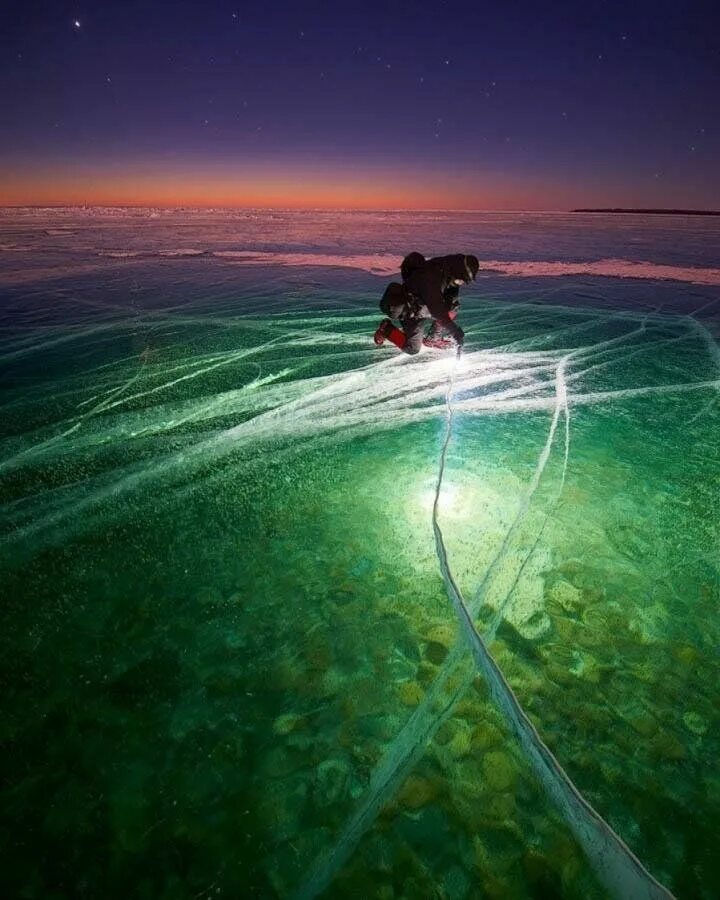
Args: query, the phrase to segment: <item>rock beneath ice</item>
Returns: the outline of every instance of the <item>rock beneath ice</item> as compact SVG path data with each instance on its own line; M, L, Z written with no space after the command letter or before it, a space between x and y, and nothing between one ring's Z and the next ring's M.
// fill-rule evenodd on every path
M538 610L530 616L527 620L517 623L515 627L518 633L525 639L529 641L537 641L552 629L552 622L549 616L543 610Z
M636 609L633 616L628 620L628 631L645 644L651 644L663 640L666 634L670 619L669 611L658 602L646 607Z
M417 681L405 681L400 683L398 689L398 693L401 701L408 706L417 706L422 700L425 693Z
M501 793L492 795L487 804L486 811L489 816L499 822L504 822L512 820L517 814L514 798L511 793Z
M458 728L449 743L448 748L453 757L457 758L461 758L469 754L471 750L472 740L472 733L469 728Z
M483 751L495 746L499 746L503 741L503 736L501 731L493 724L489 722L482 722L474 728L472 735L472 746L474 750Z
M707 731L707 725L700 715L692 711L688 711L683 716L683 721L688 730L694 734L700 736L704 735Z
M447 656L448 650L444 644L436 641L431 641L426 644L424 652L425 659L434 665L437 666L442 664Z
M273 724L273 730L276 735L286 735L293 731L303 723L305 717L292 713L287 713L276 718Z
M574 615L580 611L583 605L581 592L575 587L567 581L563 579L557 579L546 591L548 602L556 604L566 612Z
M418 775L410 775L403 785L398 795L398 799L401 805L411 809L419 809L425 806L435 798L436 794L436 790L432 783L427 779Z
M483 760L482 768L485 779L490 789L500 792L508 791L515 782L517 771L512 759L505 752L497 750L487 753Z
M436 643L441 645L447 649L451 648L455 641L457 630L455 626L444 624L439 624L432 627L427 633L423 635L425 641L429 643Z

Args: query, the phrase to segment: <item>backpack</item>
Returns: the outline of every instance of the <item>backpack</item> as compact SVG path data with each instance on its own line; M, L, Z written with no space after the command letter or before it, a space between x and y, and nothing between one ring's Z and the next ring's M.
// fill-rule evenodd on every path
M403 283L407 282L413 273L424 265L427 260L423 255L416 251L409 254L403 259L400 270Z
M407 315L410 310L410 299L405 286L399 283L393 282L386 289L380 301L379 305L382 312L391 319L399 319Z

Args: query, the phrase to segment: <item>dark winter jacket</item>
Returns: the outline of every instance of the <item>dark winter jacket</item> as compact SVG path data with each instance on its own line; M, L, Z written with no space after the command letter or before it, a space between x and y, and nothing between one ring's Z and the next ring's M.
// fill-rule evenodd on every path
M419 307L428 311L419 317L441 318L451 308L458 295L458 289L453 283L455 279L462 279L466 284L475 279L478 269L477 257L456 254L425 260L420 253L413 252L405 258L401 266L401 275L408 291L416 300Z
M401 272L408 271L408 276L405 281L405 287L416 303L416 318L432 318L442 323L449 332L458 340L462 341L462 331L450 318L448 314L456 303L457 291L453 283L455 279L460 279L466 284L475 279L479 266L477 257L457 254L434 258L421 262L417 259L413 259L414 266L404 265L412 257L419 257L421 254L411 254L404 262Z

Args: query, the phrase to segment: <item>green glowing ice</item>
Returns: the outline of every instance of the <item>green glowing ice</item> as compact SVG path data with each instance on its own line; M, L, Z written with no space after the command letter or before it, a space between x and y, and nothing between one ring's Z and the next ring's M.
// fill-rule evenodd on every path
M5 598L2 636L5 877L17 896L289 896L307 884L318 864L340 856L327 896L603 897L590 865L540 786L473 668L442 585L430 518L451 360L431 352L410 360L371 346L370 299L348 294L348 313L311 310L287 294L268 317L252 312L263 298L249 290L243 313L224 295L137 318L94 309L76 323L37 322L6 337L0 356L11 375L3 400L1 557ZM585 796L659 880L680 897L712 897L720 891L713 846L720 807L718 563L718 358L712 336L696 318L476 299L465 307L468 344L454 392L455 419L439 513L452 570L496 661L546 743ZM553 415L558 361L567 356L568 458L563 430L538 471Z

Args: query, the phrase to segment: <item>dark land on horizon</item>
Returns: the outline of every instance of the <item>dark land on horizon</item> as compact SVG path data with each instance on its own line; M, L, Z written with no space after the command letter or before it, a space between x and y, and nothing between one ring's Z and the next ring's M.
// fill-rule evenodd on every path
M672 215L714 216L720 216L720 211L711 210L676 209L654 208L582 208L572 210L573 213L596 213L639 214Z

